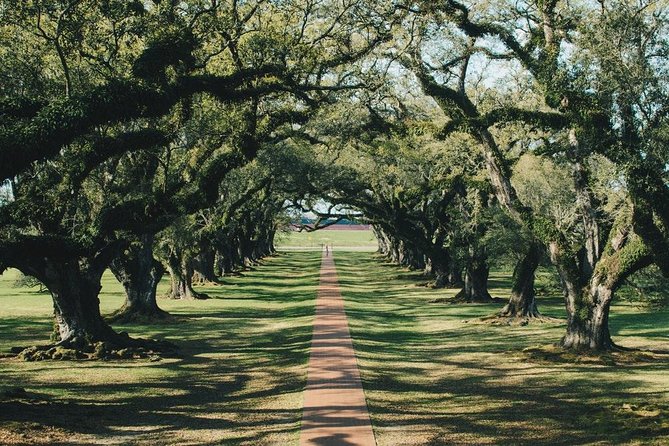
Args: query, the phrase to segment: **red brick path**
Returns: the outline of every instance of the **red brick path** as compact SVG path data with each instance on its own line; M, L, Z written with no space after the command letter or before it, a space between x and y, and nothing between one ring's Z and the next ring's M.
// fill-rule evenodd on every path
M375 446L375 442L348 326L342 298L339 289L332 253L328 256L324 254L322 259L320 283L316 305L316 312L308 371L307 386L304 397L304 409L301 428L300 445L327 446Z

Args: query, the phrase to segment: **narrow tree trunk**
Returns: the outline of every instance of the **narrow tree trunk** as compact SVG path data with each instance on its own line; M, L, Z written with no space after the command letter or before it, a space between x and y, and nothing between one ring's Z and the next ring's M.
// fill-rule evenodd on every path
M379 228L375 226L372 226L372 230L377 240L378 246L377 253L382 254L380 255L388 256L390 251L390 244L388 238L384 232L384 231Z
M216 252L215 259L215 272L217 277L221 277L226 273L225 268L225 260L223 255L220 250L219 248Z
M117 279L124 287L126 295L125 303L120 309L111 315L110 320L117 322L125 322L137 320L156 319L164 319L170 315L158 307L156 299L156 290L165 270L161 263L153 258L153 235L145 234L133 243L127 252L112 262L109 267Z
M514 269L511 294L509 301L504 308L500 311L499 316L517 318L531 318L540 316L536 303L536 299L534 286L535 280L535 274L538 267L541 255L541 246L536 242L531 242L528 251L519 262Z

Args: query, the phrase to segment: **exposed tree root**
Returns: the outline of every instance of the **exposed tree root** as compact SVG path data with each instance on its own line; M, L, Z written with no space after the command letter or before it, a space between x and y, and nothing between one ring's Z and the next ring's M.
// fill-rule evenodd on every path
M524 315L515 315L504 313L502 312L467 321L465 322L480 322L492 325L515 325L524 326L533 323L552 323L554 324L566 322L562 319L541 315L538 311Z
M121 324L121 325L126 324L138 323L147 324L161 324L179 322L185 319L173 315L161 309L150 311L140 311L127 307L123 307L104 318L108 323Z
M214 280L201 279L195 280L194 279L193 284L194 286L205 287L216 287L225 285L225 283L219 279L218 278Z
M485 300L478 300L470 301L465 298L454 296L456 297L451 297L437 298L429 301L429 303L436 303L459 304L478 304L505 303L507 300L495 297Z
M138 339L130 338L126 333L122 333L112 341L99 341L95 342L78 340L47 345L27 347L15 347L10 350L20 359L26 361L55 360L108 360L131 359L145 359L156 361L164 357L176 357L178 348L175 344L165 341Z
M557 345L548 345L546 346L534 346L523 349L521 354L525 360L534 362L555 363L574 363L617 366L620 365L633 365L643 363L666 362L669 358L665 355L649 351L625 348L626 347L615 346L607 350L571 349L566 349Z
M208 294L192 290L189 296L180 295L176 296L170 291L167 293L159 297L161 298L173 300L207 300L211 298Z
M222 275L225 277L242 277L244 276L243 272L239 270L237 270L233 271L227 272Z

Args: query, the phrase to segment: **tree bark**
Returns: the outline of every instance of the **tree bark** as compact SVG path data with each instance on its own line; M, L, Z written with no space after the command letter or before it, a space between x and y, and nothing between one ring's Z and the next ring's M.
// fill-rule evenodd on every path
M99 301L100 283L102 272L82 270L76 263L55 264L51 263L45 273L45 283L52 295L54 308L54 315L58 334L57 344L72 348L81 348L98 341L117 341L119 336L104 320L100 314Z
M606 250L597 264L593 274L585 286L581 286L579 266L576 261L564 252L557 243L551 243L550 248L551 256L566 286L565 306L567 311L567 331L561 342L561 346L569 349L603 351L610 350L616 346L611 338L608 325L610 305L616 291L629 275L651 264L653 258L651 252L636 234L632 233L629 227L614 228Z
M208 295L198 292L193 289L193 278L194 272L191 260L186 258L182 258L174 252L169 254L168 263L168 270L170 277L171 288L168 297L172 299L184 299L188 300L199 299L209 299Z
M462 265L457 262L451 262L451 266L449 276L449 283L454 287L464 287L464 282Z
M568 315L567 331L561 342L561 346L568 349L584 350L607 351L613 349L615 345L611 338L608 324L610 307L614 292L611 286L601 282L596 277L589 289L583 291L581 303L575 302L577 310Z
M198 255L193 259L193 263L195 272L195 277L194 281L199 284L218 283L218 279L215 270L215 266L216 252L211 248L207 247L203 247Z
M439 252L432 252L429 256L429 265L430 271L434 278L433 287L436 288L444 288L449 285L450 269L450 257L445 250L439 250Z
M455 300L465 302L474 303L484 303L494 301L488 290L489 267L485 258L481 256L475 255L469 261L466 269L464 285L463 289L455 296Z
M541 255L541 246L536 242L532 242L528 251L518 263L514 269L511 294L508 302L500 312L498 316L516 318L532 318L541 316L536 304L536 299L534 287L536 269L538 268Z
M25 274L29 274L39 279L49 290L52 296L56 329L54 339L58 345L68 348L79 349L87 348L95 342L102 341L118 343L125 338L114 331L101 316L99 305L99 293L101 289L101 280L106 264L88 258L52 259L43 257L38 259L27 259L26 266L18 268Z
M156 296L156 289L165 271L161 263L153 258L153 234L145 234L132 243L128 250L110 264L110 268L118 281L123 285L126 295L125 303L119 310L112 314L110 320L115 322L151 319L163 319L170 317L168 313L158 307Z

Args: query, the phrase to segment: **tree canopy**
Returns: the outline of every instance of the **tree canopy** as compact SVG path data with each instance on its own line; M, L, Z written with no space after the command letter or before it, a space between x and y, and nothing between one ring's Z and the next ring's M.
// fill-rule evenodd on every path
M352 0L47 1L33 0L19 3L0 0L0 255L0 272L12 267L43 282L53 296L59 343L85 350L105 341L119 347L140 342L117 334L100 315L98 295L102 273L109 267L125 287L128 299L115 318L168 317L155 303L156 284L166 269L172 277L171 298L205 298L192 288L193 281L218 282L221 276L251 265L274 251L274 236L286 222L288 208L312 209L324 218L354 213L373 225L382 252L396 262L424 271L435 287L459 286L461 301L489 301L488 272L495 262L513 262L513 288L498 318L540 319L533 282L539 264L551 264L560 276L569 323L561 345L582 351L616 348L608 329L609 308L617 290L641 271L669 277L669 63L669 9L662 2L617 0L604 2L550 0L413 2ZM313 206L323 200L333 205L327 213Z

